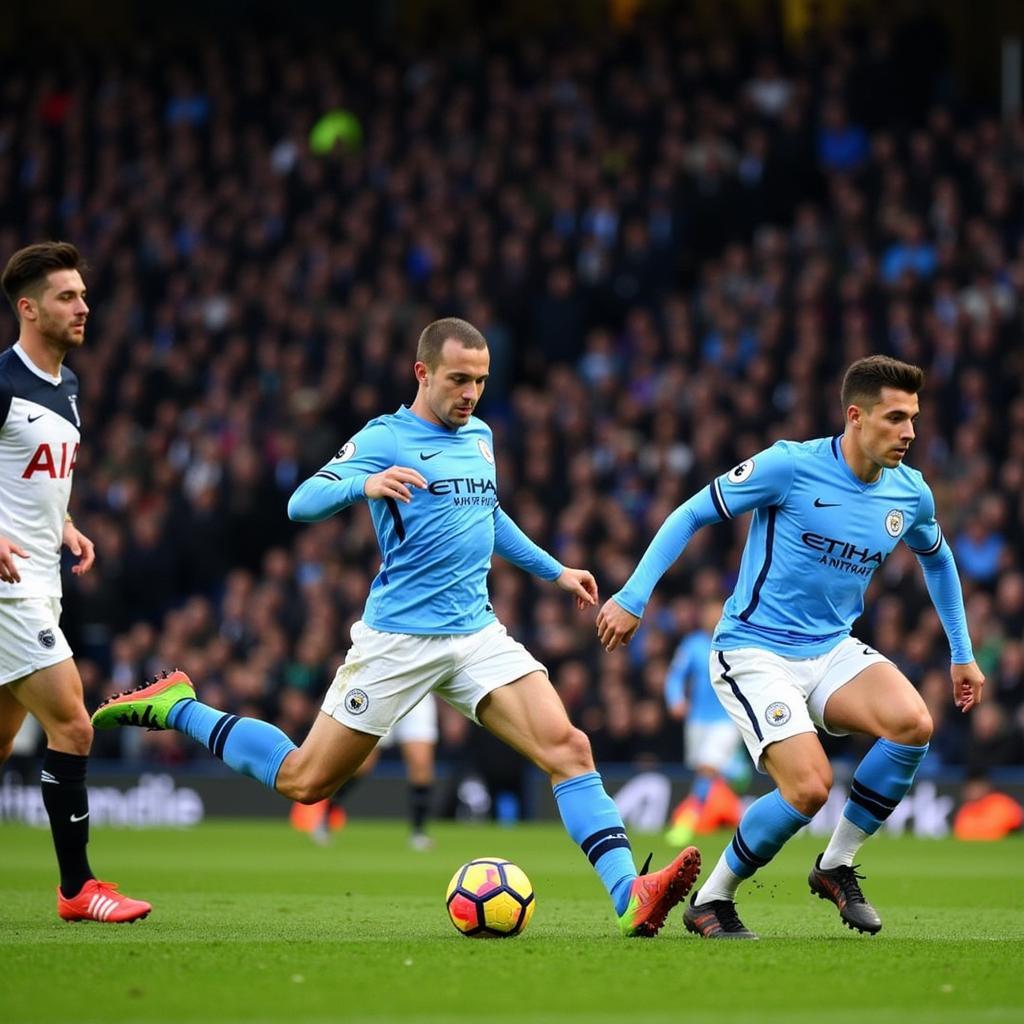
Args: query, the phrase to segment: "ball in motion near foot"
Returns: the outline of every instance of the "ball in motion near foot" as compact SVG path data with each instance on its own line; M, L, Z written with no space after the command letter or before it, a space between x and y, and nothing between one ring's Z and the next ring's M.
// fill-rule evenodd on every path
M502 938L517 935L525 929L532 916L536 902L533 887L526 875L518 866L503 858L479 858L462 865L453 876L447 890L446 905L450 919L458 931L467 937L480 938Z

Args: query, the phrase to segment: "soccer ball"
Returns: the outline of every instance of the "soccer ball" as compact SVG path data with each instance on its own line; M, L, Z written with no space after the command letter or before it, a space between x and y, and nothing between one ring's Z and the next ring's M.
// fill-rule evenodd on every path
M461 934L475 938L501 938L514 936L524 930L533 914L536 902L533 887L526 875L518 866L503 858L479 858L465 864L456 871L447 888L446 905L451 921Z

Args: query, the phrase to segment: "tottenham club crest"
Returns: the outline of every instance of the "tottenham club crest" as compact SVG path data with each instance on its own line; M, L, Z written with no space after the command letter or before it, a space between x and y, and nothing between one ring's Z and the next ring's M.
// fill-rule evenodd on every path
M734 467L727 475L728 482L734 484L738 484L743 482L750 477L754 469L754 459L748 459Z
M885 528L889 535L895 538L900 536L903 530L904 522L904 517L903 512L897 509L893 509L886 514L885 523Z
M49 650L55 647L56 643L56 639L53 631L50 627L40 631L37 635L37 640L42 647Z
M356 688L348 691L345 697L345 707L352 715L361 715L366 711L369 705L369 698L364 690Z
M478 439L478 447L481 455L489 464L494 465L494 456L488 445L483 439Z
M332 461L339 462L344 462L348 461L354 457L356 453L356 445L350 440L338 451Z
M791 711L787 704L780 702L774 702L767 707L765 717L768 724L777 727L785 724L791 719Z

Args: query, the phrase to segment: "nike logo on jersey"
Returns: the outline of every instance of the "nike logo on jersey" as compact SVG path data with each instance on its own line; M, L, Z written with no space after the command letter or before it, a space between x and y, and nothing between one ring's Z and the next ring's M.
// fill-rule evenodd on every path
M813 503L815 508L838 507L841 503L822 502L821 499L815 499Z
M420 459L423 461L427 461L437 456L438 455L443 454L441 450L429 453L420 452Z
M30 424L36 422L40 418L41 418L47 414L43 413L34 416L29 415L27 418Z
M72 814L70 817L70 822L75 823L79 822L90 816L88 811L81 815L76 815Z

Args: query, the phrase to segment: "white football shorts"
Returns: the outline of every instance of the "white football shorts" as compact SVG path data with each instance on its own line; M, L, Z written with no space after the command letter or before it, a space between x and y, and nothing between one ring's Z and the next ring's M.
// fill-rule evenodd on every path
M351 629L352 644L327 693L321 710L349 728L372 735L383 736L431 691L475 722L477 705L487 694L530 673L547 670L521 644L510 637L502 623L494 622L475 633L458 635L418 635L378 632L359 620Z
M693 722L687 721L684 727L685 766L694 770L701 767L709 767L720 773L724 772L736 754L741 742L741 737L732 721Z
M61 601L60 597L0 598L0 686L12 682L73 657L73 653L60 627Z
M758 771L764 772L761 757L766 746L791 736L820 729L833 735L846 735L840 731L828 729L823 718L826 704L831 695L871 665L892 661L852 636L845 638L826 654L810 658L792 658L761 648L740 648L728 651L712 651L709 662L712 681L721 702L738 728Z
M413 742L423 742L436 744L438 740L438 715L436 701L431 693L415 704L405 716L398 720L380 742L382 749Z

